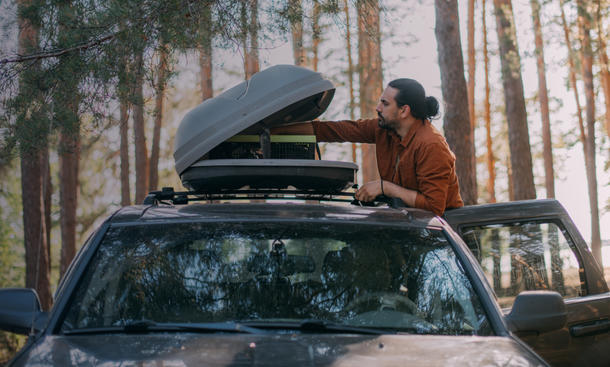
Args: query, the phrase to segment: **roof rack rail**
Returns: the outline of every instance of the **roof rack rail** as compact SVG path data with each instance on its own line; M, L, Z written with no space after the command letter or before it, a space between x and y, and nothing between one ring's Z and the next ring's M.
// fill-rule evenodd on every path
M371 207L383 205L387 205L392 208L397 209L407 207L401 199L383 196L378 196L373 202L362 202L354 198L354 192L338 191L302 190L272 189L246 189L224 190L212 192L185 191L181 192L174 191L173 187L165 187L160 191L151 191L143 201L143 205L157 205L160 203L166 203L176 205L184 205L191 201L234 200L310 200L338 202L346 202L354 205ZM355 183L352 187L355 189L359 186Z
M360 203L354 197L354 193L343 191L339 192L335 191L305 190L267 189L248 189L222 190L210 192L188 191L177 192L171 187L165 187L160 191L151 191L143 201L143 205L158 205L159 203L166 202L176 205L186 204L192 201L229 200L275 199L282 200L315 200L322 201L353 202Z

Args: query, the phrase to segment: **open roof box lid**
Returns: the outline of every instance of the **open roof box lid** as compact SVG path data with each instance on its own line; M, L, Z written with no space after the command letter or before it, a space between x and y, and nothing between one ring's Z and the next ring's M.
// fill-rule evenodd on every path
M333 84L318 73L301 67L290 65L276 65L253 75L251 79L243 82L215 97L207 100L186 114L177 131L174 144L175 166L184 186L199 192L218 192L246 187L253 189L282 189L292 186L300 190L312 190L328 192L340 191L352 185L357 167L353 162L314 160L315 136L271 136L268 131L276 126L315 119L324 112L332 100L335 90Z

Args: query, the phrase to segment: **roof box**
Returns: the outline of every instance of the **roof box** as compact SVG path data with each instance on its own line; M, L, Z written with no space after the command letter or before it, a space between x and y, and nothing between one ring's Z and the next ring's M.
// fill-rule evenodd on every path
M300 139L294 136L290 139L269 135L270 128L295 122L313 120L325 111L333 98L335 89L332 83L317 72L293 65L276 65L253 75L251 79L234 86L216 97L206 100L185 115L177 131L174 143L175 167L185 187L198 191L210 192L247 186L251 188L282 188L290 186L305 190L341 190L352 184L357 166L352 163L313 160L314 156L315 137L305 136Z
M334 161L316 160L268 159L241 159L220 159L216 160L201 160L188 169L180 176L184 186L192 190L205 193L213 193L225 190L236 190L246 186L250 189L283 189L293 186L296 190L330 193L339 192L353 185L355 172L358 168L354 163Z

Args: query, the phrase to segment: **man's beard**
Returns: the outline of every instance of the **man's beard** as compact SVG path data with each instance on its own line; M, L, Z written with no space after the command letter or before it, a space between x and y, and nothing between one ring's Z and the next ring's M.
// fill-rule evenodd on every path
M381 128L393 131L395 130L395 121L389 120L390 121L386 120L378 111L378 126Z

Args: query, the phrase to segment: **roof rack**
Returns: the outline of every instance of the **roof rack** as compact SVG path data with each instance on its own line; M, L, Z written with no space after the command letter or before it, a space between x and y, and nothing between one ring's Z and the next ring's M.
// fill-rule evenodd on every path
M387 204L393 207L404 207L401 201L386 197L379 197L373 202L361 202L355 199L353 192L338 191L327 192L316 190L297 190L275 189L247 189L225 190L210 192L187 191L177 192L171 187L165 187L160 191L151 191L143 201L143 205L157 205L160 203L166 203L176 205L182 205L192 201L233 200L308 200L322 201L345 202L362 206L377 206L383 204ZM357 188L356 184L353 188Z
M195 201L228 200L278 199L279 200L310 200L327 201L350 202L355 201L353 192L325 192L317 190L297 190L275 189L245 189L210 191L203 192L195 191L189 191L177 192L171 187L165 187L160 191L151 191L143 201L143 205L156 205L163 202L169 202L175 205L187 204L188 202Z

